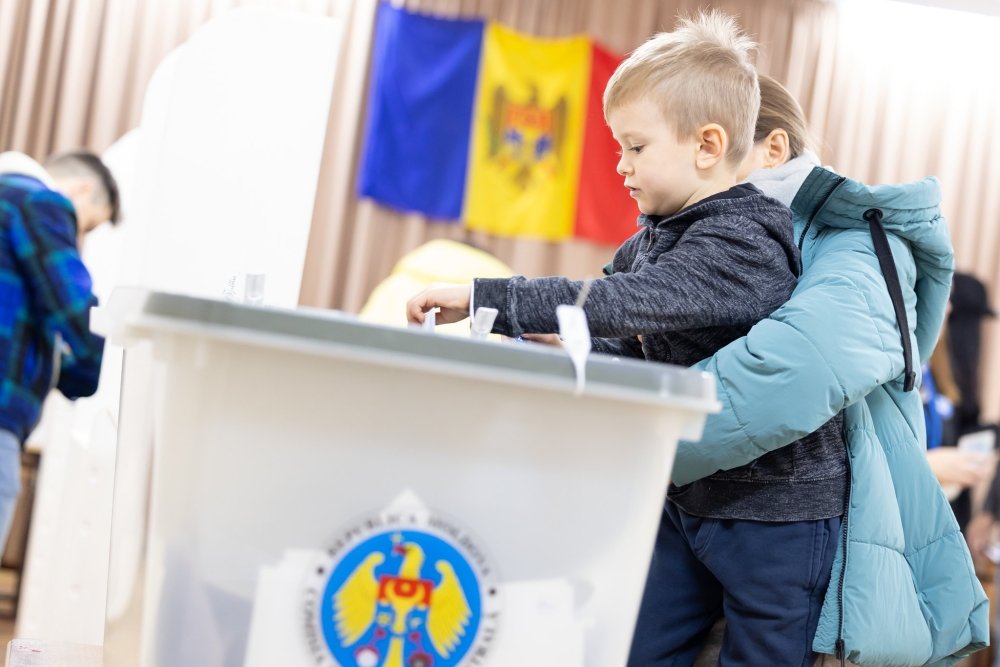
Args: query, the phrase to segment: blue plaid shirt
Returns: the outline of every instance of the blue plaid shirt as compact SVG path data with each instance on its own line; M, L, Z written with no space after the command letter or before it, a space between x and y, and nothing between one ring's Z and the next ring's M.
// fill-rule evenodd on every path
M75 212L70 200L29 176L0 174L0 384L0 429L11 431L23 442L38 420L42 401L54 385L69 398L91 395L96 390L103 352L103 339L89 331L89 313L96 300L91 290L91 280L77 250ZM55 359L58 353L61 367L56 371ZM57 336L64 344L56 350Z

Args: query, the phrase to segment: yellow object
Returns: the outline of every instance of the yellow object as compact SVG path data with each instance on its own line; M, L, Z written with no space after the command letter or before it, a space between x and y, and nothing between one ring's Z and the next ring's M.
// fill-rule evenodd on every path
M434 603L427 616L428 633L437 653L448 658L462 639L471 616L471 608L457 576L451 564L444 560L439 560L435 566L442 578L434 593Z
M366 321L395 326L406 326L405 304L408 300L422 290L435 283L470 284L474 278L502 278L512 276L513 272L506 264L489 254L466 244L445 239L437 239L420 246L403 257L396 265L390 275L375 288L360 313L360 318ZM469 321L437 326L437 332L465 337L469 336Z
M573 233L590 65L590 42L584 37L541 39L525 36L493 23L485 31L479 83L475 111L464 217L466 227L502 236L525 236L550 240L565 239Z

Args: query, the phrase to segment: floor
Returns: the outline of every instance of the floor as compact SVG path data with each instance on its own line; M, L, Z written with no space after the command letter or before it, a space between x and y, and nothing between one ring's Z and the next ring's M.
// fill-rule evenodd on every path
M0 620L0 647L5 648L10 640L14 638L15 620L4 618Z
M140 615L139 611L141 595L136 595L132 606L119 621L110 627L106 636L108 640L103 657L103 667L134 667L138 653L138 645ZM721 637L721 628L716 628L714 632L713 640L699 658L696 667L714 665ZM15 637L15 619L0 617L0 655L4 655L8 642ZM955 667L989 667L991 663L991 652L988 650L978 653ZM14 574L8 570L0 570L0 592L11 591L14 584ZM816 667L839 667L840 662L829 657L825 660L817 661ZM991 600L995 597L991 578L983 577L986 590Z
M139 625L140 621L138 594L135 603L125 614L123 618L109 628L106 637L108 643L103 652L103 667L135 667L138 650ZM16 619L0 617L0 656L4 656L8 643L15 637ZM14 585L14 574L8 570L0 570L0 592L11 591ZM4 659L0 657L0 664Z
M4 618L0 617L0 655L4 655L8 642L14 638L15 628L15 618ZM16 581L15 576L12 571L4 569L0 571L0 592L5 593L13 591Z

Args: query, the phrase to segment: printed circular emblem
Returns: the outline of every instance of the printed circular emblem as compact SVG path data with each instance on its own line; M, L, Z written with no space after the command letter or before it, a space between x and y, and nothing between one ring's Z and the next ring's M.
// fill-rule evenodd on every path
M499 594L491 582L492 569L467 535L434 515L421 522L416 516L371 519L362 526L347 532L328 553L329 559L316 568L314 584L307 589L307 612L310 617L309 646L317 665L344 667L447 667L482 664L494 640Z

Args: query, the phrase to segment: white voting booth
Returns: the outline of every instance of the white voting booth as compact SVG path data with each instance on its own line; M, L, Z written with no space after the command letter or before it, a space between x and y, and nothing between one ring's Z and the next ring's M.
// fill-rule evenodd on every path
M421 331L378 327L338 313L264 308L141 290L118 290L99 320L109 335L126 346L126 383L131 345L153 345L154 369L145 377L153 394L156 438L139 655L130 663L146 667L369 666L452 665L615 667L625 661L678 437L699 438L706 414L717 409L712 378L699 372L639 361L590 356L581 395L567 354L552 348L450 338ZM127 418L134 395L123 395L122 418Z
M29 545L17 617L18 636L92 644L101 642L104 631L104 613L108 584L108 557L111 529L112 490L114 481L122 350L109 344L105 349L99 385L93 396L70 402L57 392L51 392L45 402L42 421L27 443L43 450L42 465L35 498ZM88 235L82 253L93 281L93 293L105 304L119 278L122 238L130 209L127 195L122 198L123 223L119 226L103 225ZM130 177L134 174L138 132L131 132L107 149L102 158L116 176L122 194L132 192ZM148 477L148 448L131 449L125 461L140 457L141 479ZM135 571L124 578L135 581Z
M280 10L240 9L227 12L202 27L159 66L147 89L141 125L131 142L128 172L118 173L127 207L121 242L121 266L116 283L218 297L228 290L239 299L246 273L264 276L264 303L292 307L297 301L343 31L343 20ZM105 609L115 619L133 604L144 539L151 444L151 402L141 409L133 397L131 418L121 420L117 406L121 349L109 343L98 396L76 402L75 413L52 429L43 458L17 631L17 636L92 644L103 642ZM143 391L142 369L151 367L148 349L135 348L130 355L131 381ZM114 529L111 525L112 482L116 458Z

